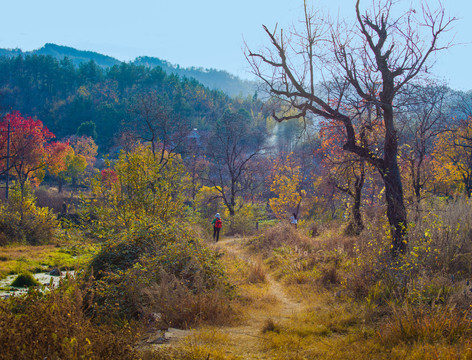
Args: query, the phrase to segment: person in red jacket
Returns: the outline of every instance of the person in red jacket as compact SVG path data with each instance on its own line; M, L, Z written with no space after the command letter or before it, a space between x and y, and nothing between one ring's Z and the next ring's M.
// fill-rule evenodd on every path
M216 243L217 241L218 243L220 230L222 227L222 221L219 213L217 213L211 224L213 225L214 232L213 233L213 241L214 239Z

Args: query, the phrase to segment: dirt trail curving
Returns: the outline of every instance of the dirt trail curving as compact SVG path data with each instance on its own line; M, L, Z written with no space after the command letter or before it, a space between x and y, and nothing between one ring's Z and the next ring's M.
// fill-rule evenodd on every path
M274 324L281 324L289 318L303 310L304 306L303 304L294 300L287 295L281 284L266 272L266 282L256 286L260 291L264 293L263 298L268 303L245 308L247 312L243 314L244 318L236 326L214 327L205 327L201 329L183 331L170 329L164 336L169 339L165 346L171 346L187 339L196 338L204 332L212 332L217 334L220 342L224 340L224 351L230 358L255 359L262 359L267 358L267 354L264 348L265 337L261 330L270 322ZM213 246L227 256L236 257L249 266L254 265L257 260L244 251L241 238L225 238Z
M301 311L303 309L303 305L287 296L281 284L274 279L271 275L266 272L266 280L269 290L268 289L269 294L273 296L280 306L276 314L271 318L274 320L281 320ZM231 237L218 243L218 247L224 252L230 250L232 255L235 255L250 265L254 265L257 261L245 253L242 244L244 239ZM270 316L270 314L265 314Z

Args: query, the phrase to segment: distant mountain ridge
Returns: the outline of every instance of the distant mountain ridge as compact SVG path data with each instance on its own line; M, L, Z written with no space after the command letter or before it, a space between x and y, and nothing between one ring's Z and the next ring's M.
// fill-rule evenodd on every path
M188 68L183 68L178 65L174 65L167 61L154 57L142 56L135 59L132 64L153 68L159 66L167 73L172 73L183 77L194 78L208 88L213 89L220 90L231 96L236 96L240 95L244 96L253 95L256 90L256 83L251 81L241 79L225 71L213 69L208 69L192 67ZM46 43L42 48L36 50L24 52L20 49L0 49L0 56L12 57L20 55L49 55L61 61L65 57L69 58L76 67L91 60L101 67L106 68L121 64L121 61L110 56L91 51L79 50L71 47L58 45L50 43Z

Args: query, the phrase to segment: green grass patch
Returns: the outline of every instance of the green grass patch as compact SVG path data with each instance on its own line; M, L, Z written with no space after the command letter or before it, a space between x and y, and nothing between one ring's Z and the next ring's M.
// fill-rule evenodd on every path
M4 278L8 275L28 271L35 273L45 271L56 267L62 270L73 269L87 264L92 255L96 250L93 246L70 247L60 247L53 245L34 246L22 245L12 246L0 247L0 279Z
M15 279L12 283L11 286L16 287L27 287L36 286L40 285L38 281L34 278L33 274L27 271L26 272L20 273Z

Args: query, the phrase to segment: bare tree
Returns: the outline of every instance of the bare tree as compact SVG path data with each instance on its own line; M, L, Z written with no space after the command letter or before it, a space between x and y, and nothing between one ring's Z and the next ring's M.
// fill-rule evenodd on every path
M447 106L448 95L450 91L445 85L437 85L433 83L419 86L408 86L404 94L401 95L404 110L397 117L400 128L401 136L401 147L400 156L404 163L408 173L408 180L414 195L414 201L416 212L416 218L418 218L420 209L420 203L423 197L423 192L424 188L432 179L432 171L428 171L428 159L433 151L434 141L437 135L447 130L450 126L448 121L449 113Z
M235 215L236 210L236 200L237 196L242 194L250 188L253 184L255 179L250 180L245 176L252 174L246 170L251 168L251 162L255 161L262 150L263 145L266 139L265 126L264 122L256 123L250 116L248 112L244 110L234 111L228 110L216 122L209 138L206 159L210 162L208 175L204 180L218 191L231 216Z
M190 127L174 114L171 107L167 105L165 100L158 95L156 91L150 90L136 94L130 109L131 113L136 117L134 122L125 127L124 133L133 139L150 144L155 159L161 163L166 161L166 154L172 154L187 138L190 131Z
M313 15L305 6L303 31L294 31L290 39L283 31L264 29L270 40L271 47L265 51L255 52L247 49L247 58L254 72L267 86L271 94L299 111L295 114L273 114L278 121L302 117L309 113L343 125L345 133L344 149L353 153L371 163L379 171L385 186L388 219L392 233L392 248L394 256L406 250L407 244L406 232L407 220L401 177L397 160L398 150L398 137L394 114L396 96L405 85L411 82L424 70L431 55L439 50L449 47L450 43L440 44L439 39L455 19L447 18L443 7L433 11L426 5L418 12L412 8L399 16L393 16L394 0L374 1L371 9L361 13L360 0L355 5L356 23L351 27L341 24L327 23L319 16ZM375 109L376 115L383 123L383 140L375 149L364 146L354 125L362 117L352 110L351 103L362 103L367 108ZM325 77L329 79L329 86L323 86Z

